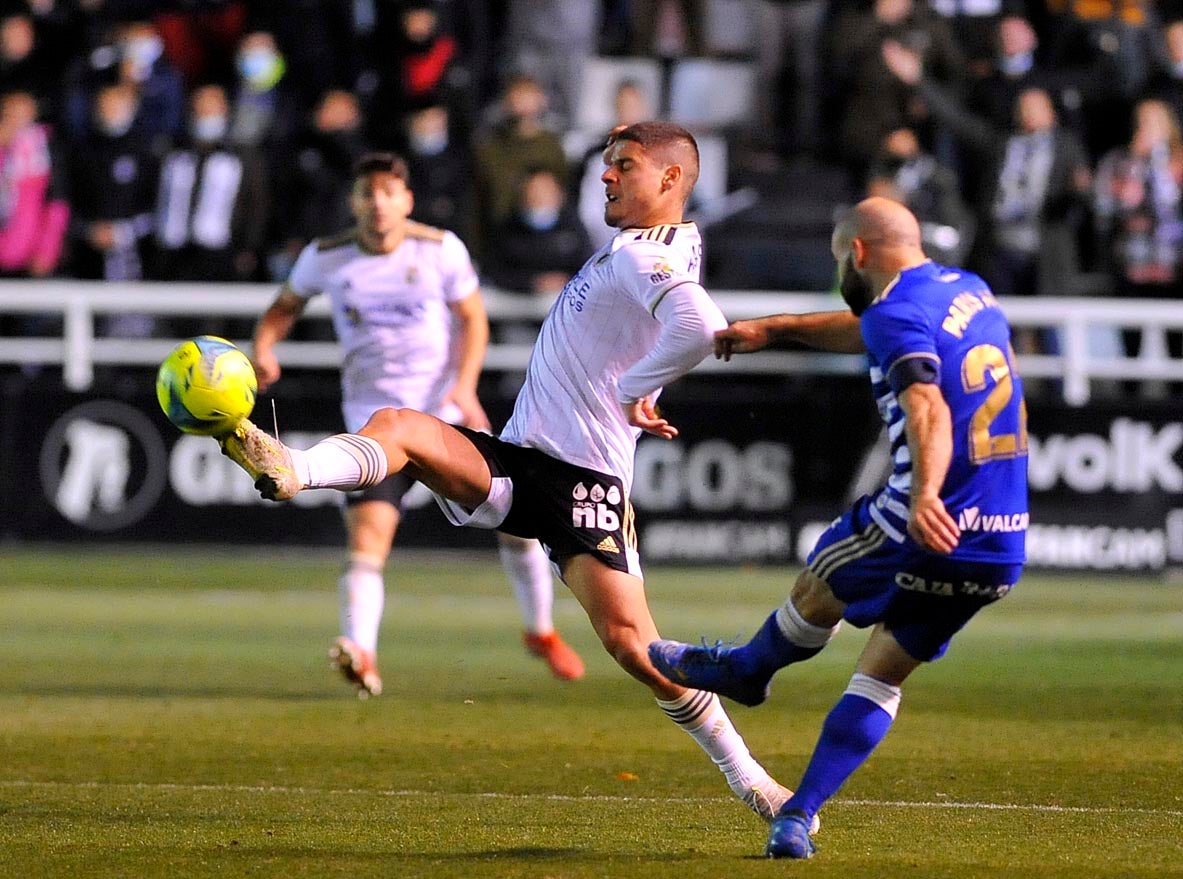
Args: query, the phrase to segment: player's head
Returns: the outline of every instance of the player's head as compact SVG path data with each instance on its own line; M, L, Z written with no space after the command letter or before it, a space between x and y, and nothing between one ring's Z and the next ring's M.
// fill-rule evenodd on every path
M607 167L601 177L606 189L605 222L614 228L643 227L681 221L685 204L698 177L699 159L696 141L687 130L673 123L647 121L616 129L611 134L603 157Z
M351 209L364 235L380 237L395 231L406 221L413 208L413 198L409 185L409 175L406 162L401 156L390 152L371 152L361 156L354 165L354 178L351 194Z
M860 316L899 271L924 261L919 224L912 212L902 204L887 198L875 196L865 199L845 212L837 221L831 240L831 250L839 266L839 291L854 314Z

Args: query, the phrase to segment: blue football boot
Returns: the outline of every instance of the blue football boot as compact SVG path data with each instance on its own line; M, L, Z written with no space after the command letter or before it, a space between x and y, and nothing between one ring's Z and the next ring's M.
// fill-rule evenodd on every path
M769 838L765 850L765 857L772 858L809 859L817 850L810 836L810 822L803 811L794 809L778 814L772 821Z
M747 706L756 706L765 701L769 692L771 677L754 676L739 670L731 655L735 648L725 647L720 640L712 646L696 646L670 640L660 640L651 643L648 648L649 657L656 668L670 681L688 687L714 692Z

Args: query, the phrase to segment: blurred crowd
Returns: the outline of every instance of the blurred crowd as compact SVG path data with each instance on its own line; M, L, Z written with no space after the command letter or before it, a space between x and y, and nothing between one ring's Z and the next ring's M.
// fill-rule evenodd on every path
M978 269L1001 295L1100 293L1180 299L1183 245L1183 0L360 0L0 0L0 273L7 277L281 282L304 243L347 227L351 164L365 149L394 149L408 157L417 219L458 232L489 283L520 292L553 295L605 237L599 153L611 124L679 113L708 146L697 212L724 235L732 208L727 195L748 170L775 177L778 168L820 165L839 170L851 199L873 192L902 200L920 217L931 256ZM692 70L683 61L719 62Z

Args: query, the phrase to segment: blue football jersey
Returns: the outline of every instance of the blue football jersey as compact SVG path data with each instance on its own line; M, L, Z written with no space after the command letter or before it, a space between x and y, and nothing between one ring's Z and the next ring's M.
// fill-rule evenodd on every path
M942 501L961 529L961 539L951 558L987 562L1025 562L1025 538L1028 525L1026 409L1014 355L1009 324L985 281L973 273L928 262L904 271L861 316L861 332L868 351L870 377L879 412L888 429L894 468L886 486L872 499L871 514L888 535L899 542L905 540L912 472L903 411L896 397L906 362L919 357L935 368L935 375L952 416L953 457L941 493Z

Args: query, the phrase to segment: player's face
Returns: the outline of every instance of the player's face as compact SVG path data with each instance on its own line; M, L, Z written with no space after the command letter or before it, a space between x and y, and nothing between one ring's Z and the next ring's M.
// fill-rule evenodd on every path
M832 251L839 265L838 276L839 292L855 316L861 316L873 299L871 286L855 266L854 241L843 244L835 240Z
M390 173L377 172L361 177L355 182L351 196L351 206L354 216L364 231L372 235L381 236L397 231L406 220L413 208L413 199L410 191L402 179Z
M640 144L632 141L617 141L605 151L604 160L607 166L601 177L605 187L606 198L604 216L606 224L615 228L646 227L654 224L650 218L658 212L662 204L664 167L651 159Z

